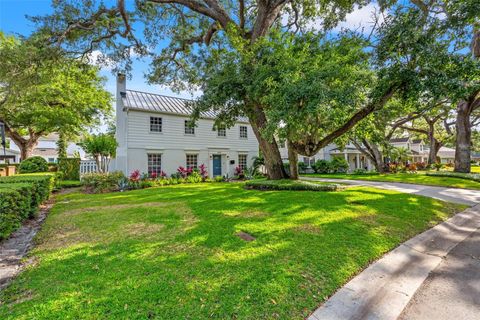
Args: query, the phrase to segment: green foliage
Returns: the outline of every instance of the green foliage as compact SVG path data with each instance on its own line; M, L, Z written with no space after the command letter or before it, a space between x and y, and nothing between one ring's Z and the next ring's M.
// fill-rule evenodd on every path
M34 217L40 204L49 198L50 193L53 189L54 181L54 175L48 174L43 175L18 175L6 177L0 177L0 239L6 238L14 231L18 228L25 219Z
M298 169L300 173L305 173L307 169L307 165L303 162L298 162Z
M480 174L476 173L464 173L445 171L430 172L432 171L426 173L427 176L444 177L453 177L458 178L480 182Z
M17 139L35 144L39 137L54 132L66 132L70 134L82 132L91 126L98 125L102 117L108 117L112 111L111 105L112 97L104 88L104 79L98 75L99 69L79 59L69 58L58 46L47 47L48 40L37 34L28 39L17 39L6 36L0 32L0 81L2 85L0 89L0 96L6 97L0 108L0 119L6 123L11 131L10 135L15 135ZM29 132L29 138L24 138L25 132Z
M80 158L59 158L58 163L58 171L62 173L62 179L65 180L80 180Z
M316 161L313 167L314 172L317 173L322 173L320 174L329 173L331 169L330 161L322 159Z
M343 173L347 172L349 168L349 164L348 163L344 158L340 157L335 157L331 160L330 167L333 173Z
M284 190L307 191L336 191L342 189L342 186L337 184L327 184L315 183L299 180L291 180L287 179L283 180L266 180L260 179L258 180L253 180L245 182L245 188L249 189L264 190Z
M97 165L97 169L101 172L107 172L109 164L111 159L115 157L116 153L116 149L118 144L114 136L107 134L102 133L100 134L87 136L79 145L85 150L85 152L95 158Z
M202 182L202 177L199 172L195 171L193 171L190 175L189 174L185 180L188 183L198 183Z
M443 168L444 165L440 162L435 162L433 165L434 168L438 171Z
M410 157L409 151L407 148L403 147L398 147L396 148L392 148L391 153L392 160L393 160L396 162L404 163L411 158Z
M48 172L49 170L48 164L47 161L43 158L39 156L34 156L36 157L31 157L26 159L21 162L18 169L19 169L19 173L31 173L44 172Z
M215 182L224 182L225 180L226 179L222 176L215 176L214 179Z
M95 173L87 173L81 177L81 182L87 192L100 193L116 191L120 189L120 184L125 178L124 174L118 170L117 172Z

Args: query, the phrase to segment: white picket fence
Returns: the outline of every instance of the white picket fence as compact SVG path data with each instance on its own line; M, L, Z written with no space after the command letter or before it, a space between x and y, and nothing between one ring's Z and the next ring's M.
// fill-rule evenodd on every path
M85 173L97 172L97 166L95 160L81 160L80 165L80 175L87 174Z

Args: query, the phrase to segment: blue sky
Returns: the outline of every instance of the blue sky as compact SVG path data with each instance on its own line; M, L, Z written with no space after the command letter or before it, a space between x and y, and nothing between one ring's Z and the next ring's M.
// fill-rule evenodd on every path
M30 34L34 29L35 25L27 19L26 14L31 16L48 14L52 11L51 6L51 0L0 0L0 30L8 34L20 34L26 36ZM149 70L148 61L140 61L138 60L134 62L131 77L127 82L127 88L136 90L152 92L169 95L179 96L187 98L192 98L191 94L187 92L179 93L174 93L166 87L155 85L148 85L143 74ZM108 79L105 85L107 90L114 94L115 92L115 77L110 70L102 70L101 74ZM126 1L131 4L133 1Z
M0 0L0 30L8 34L19 34L27 36L34 30L34 24L27 19L26 15L34 16L39 15L44 15L52 12L51 4L51 0ZM188 92L175 93L167 87L163 86L147 84L144 74L149 71L149 62L136 60L133 65L131 77L127 82L127 88L135 90L151 92L188 98L192 98L192 94ZM374 3L356 10L347 16L346 21L341 23L339 27L345 28L356 29L360 27L366 27L365 33L371 28L372 13L378 5ZM100 73L108 79L105 84L106 90L115 95L115 77L110 70L103 69ZM134 0L126 0L127 6L133 5ZM114 4L116 0L106 0L105 2ZM193 95L198 96L201 92L197 92ZM312 26L316 26L314 22Z

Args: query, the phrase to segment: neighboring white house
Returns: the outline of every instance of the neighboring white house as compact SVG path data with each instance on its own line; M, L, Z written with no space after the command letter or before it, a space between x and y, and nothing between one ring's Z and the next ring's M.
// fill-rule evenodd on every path
M52 133L48 135L40 137L37 145L32 152L32 156L39 156L45 159L48 163L53 163L58 161L58 157L57 142L59 138L58 133ZM80 155L80 159L86 159L86 155L82 148L70 141L67 146L67 156L72 158L77 151ZM20 149L14 142L10 140L10 149L14 152L18 153L17 163L20 161Z
M359 168L369 170L373 170L374 166L366 156L352 144L348 144L345 148L341 149L334 144L330 144L323 148L313 157L298 156L298 160L306 164L310 169L317 160L325 159L330 161L333 157L342 157L349 163L349 172ZM390 140L390 144L394 147L399 148L406 148L408 151L412 162L428 162L429 149L426 146L423 140L419 139L414 140L407 137L403 137L401 138L394 138ZM442 163L454 162L455 149L442 147L438 154ZM279 147L282 158L286 163L288 160L288 151L284 143L279 143Z
M192 110L188 104L190 100L131 90L126 89L125 75L118 75L117 79L116 124L116 137L118 145L114 168L123 172L127 175L136 170L150 174L154 173L158 174L162 171L169 175L176 172L180 166L187 168L198 168L201 164L205 165L210 176L233 176L235 167L239 166L243 168L251 166L254 157L258 156L258 143L253 131L247 119L239 119L233 127L224 129L213 130L215 114L211 112L205 113L197 122L195 127L191 127L189 121Z

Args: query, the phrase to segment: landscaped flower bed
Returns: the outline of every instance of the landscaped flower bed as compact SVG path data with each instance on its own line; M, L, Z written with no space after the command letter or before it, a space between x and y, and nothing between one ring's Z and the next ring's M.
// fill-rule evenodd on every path
M25 219L34 217L40 204L49 198L50 194L54 187L55 183L55 174L35 174L33 175L18 175L6 177L0 177L0 239L7 238L14 231L18 228Z
M339 190L344 187L338 184L326 183L316 183L299 180L266 180L260 179L262 180L257 180L247 181L245 184L245 188L249 189L266 190L285 190L308 191L335 191Z

